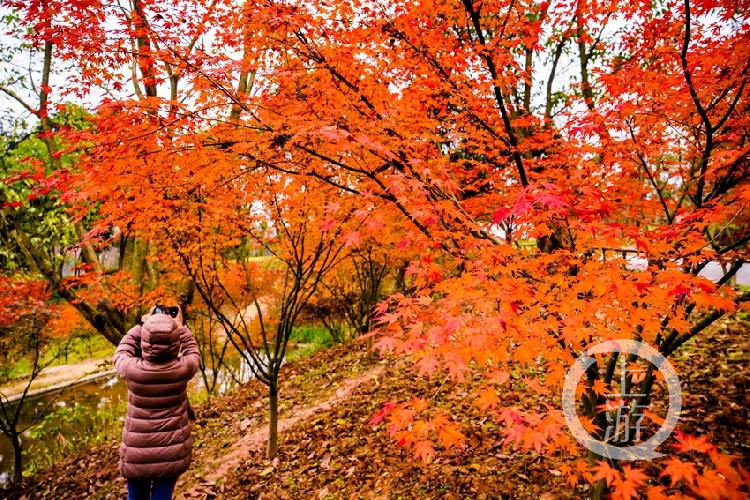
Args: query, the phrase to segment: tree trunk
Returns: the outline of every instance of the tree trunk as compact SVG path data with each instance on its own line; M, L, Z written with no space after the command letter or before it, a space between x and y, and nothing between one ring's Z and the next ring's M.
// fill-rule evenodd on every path
M589 500L600 500L604 497L606 490L606 483L604 479L600 479L592 485L590 491L589 496Z
M276 456L278 448L278 392L277 381L274 379L269 387L269 430L267 452L267 458L272 460Z
M11 439L14 450L14 481L19 482L22 478L23 465L22 458L22 444L19 438L19 434L11 434Z
M607 491L607 487L606 483L604 479L601 479L591 484L588 496L588 500L601 500L604 498ZM588 461L590 466L593 466L598 461L602 460L604 458L591 451L589 451L588 456Z

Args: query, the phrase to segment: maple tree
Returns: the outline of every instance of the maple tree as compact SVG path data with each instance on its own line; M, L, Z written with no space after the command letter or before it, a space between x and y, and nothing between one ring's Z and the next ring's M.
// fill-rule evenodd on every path
M50 102L51 84L56 67L66 65L64 59L55 55L56 40L48 36L42 40L19 45L12 43L2 44L0 52L8 64L0 82L0 91L38 123L26 130L22 123L11 123L13 131L3 137L2 169L0 173L3 180L0 202L0 240L5 268L32 271L44 277L52 287L55 293L77 309L90 325L116 346L129 327L169 285L169 277L161 274L154 263L154 251L144 239L115 227L107 231L110 240L117 239L115 244L100 245L98 236L91 223L91 213L71 218L69 200L61 193L68 184L67 168L76 161L78 154L65 154L66 142L58 132L69 130L83 131L90 127L87 113L80 106ZM17 19L9 15L3 21L10 34L20 38L27 28ZM182 303L190 303L192 291L183 284L180 293ZM29 65L19 67L16 61L26 57ZM48 20L37 28L45 30Z
M748 296L729 285L747 258L748 155L747 88L750 39L746 6L736 2L629 2L407 1L257 2L236 8L230 1L134 1L130 10L107 11L100 2L33 1L7 3L21 11L34 44L52 44L62 59L76 65L80 78L59 87L59 96L81 95L99 87L111 92L92 113L90 128L58 132L67 153L81 155L65 173L71 184L66 196L79 218L94 210L100 235L114 227L154 244L162 268L189 275L207 305L217 294L253 302L258 318L264 315L250 279L244 293L228 294L221 275L237 263L248 276L263 274L240 252L258 244L276 256L297 297L276 288L275 335L266 336L264 319L257 324L264 341L276 339L273 357L251 360L269 380L276 376L296 313L342 252L370 240L393 259L404 255L403 286L377 307L376 347L412 358L417 373L430 377L439 372L458 384L470 374L487 382L475 396L478 408L504 425L505 442L544 453L576 452L558 408L511 408L498 396L497 387L506 384L537 394L557 393L572 361L593 343L614 338L643 340L668 357L718 319L747 303ZM417 399L387 404L372 424L386 423L392 436L421 459L429 459L439 448L463 447L460 418ZM593 474L578 465L566 471L573 485L583 477L624 497L646 488L642 471L601 464ZM588 429L602 428L602 405L618 359L612 355L589 370L583 397ZM222 323L251 357L253 333L226 316ZM694 484L698 477L670 461L664 470L674 483ZM651 366L634 383L642 394L651 394L656 378ZM717 262L724 270L713 282L700 273Z
M60 352L49 356L49 351L46 347L48 334L44 328L54 313L54 307L49 304L49 292L45 282L25 276L8 276L0 273L0 345L4 362L0 370L0 382L7 382L13 364L6 361L22 356L28 356L31 360L31 369L22 385L21 392L17 397L11 398L0 390L0 432L10 440L14 450L13 474L14 480L18 481L22 478L23 466L23 445L22 436L38 419L42 418L49 409L50 405L39 410L37 419L30 423L22 421L22 414L30 401L29 392L32 384L47 366L53 363Z
M172 248L193 281L202 300L221 326L256 378L269 387L269 417L268 458L275 458L278 445L278 417L279 375L294 326L325 275L341 261L351 241L338 238L351 225L355 230L367 216L366 211L343 207L337 203L324 204L328 192L323 189L311 191L307 183L267 176L261 172L261 177L256 177L257 191L243 182L241 191L234 192L236 219L225 219L226 205L221 205L213 224L207 221L212 217L200 208L200 218L195 221L202 227L185 233L173 231L170 237L174 243ZM253 248L266 252L270 258L254 258L246 254ZM234 233L236 238L223 239Z

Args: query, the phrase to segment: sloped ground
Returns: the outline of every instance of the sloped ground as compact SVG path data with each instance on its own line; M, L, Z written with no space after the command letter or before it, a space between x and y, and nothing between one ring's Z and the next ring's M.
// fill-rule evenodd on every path
M178 492L194 489L215 470L216 466L239 439L258 429L266 429L267 407L266 387L253 380L237 391L217 398L196 408L197 419L194 431L195 441L191 468L178 481ZM127 486L118 473L119 440L115 439L86 453L69 458L51 469L25 479L21 484L0 490L0 498L16 499L55 498L124 498ZM296 409L310 407L335 396L342 383L379 365L379 359L364 344L353 344L320 351L312 356L285 365L282 370L279 409L281 419L291 416Z
M555 467L556 460L505 449L502 444L502 435L494 425L474 418L462 429L470 442L465 450L442 452L429 464L413 461L392 442L382 427L374 431L368 423L383 401L409 399L415 395L429 399L439 390L442 380L412 382L406 367L399 367L373 384L364 387L342 404L316 415L285 433L282 439L279 459L271 462L263 459L262 453L252 453L241 467L226 478L221 498L503 498L555 497L572 497ZM445 398L453 408L470 404L454 392Z
M502 431L465 397L473 382L454 387L439 376L432 381L414 380L408 366L397 361L379 362L366 346L358 344L324 351L286 366L283 372L281 419L293 419L281 435L279 458L269 462L257 442L263 435L266 419L264 386L252 382L240 392L219 398L199 408L193 466L178 482L178 496L196 498L580 498L586 494L582 488L570 489L559 472L564 458L515 451L502 445ZM680 428L687 433L709 433L724 452L748 457L748 384L750 380L750 323L728 319L694 342L675 361L685 394ZM467 415L461 430L467 438L465 450L440 451L432 463L414 462L391 440L382 426L374 431L368 422L384 401L411 399L414 395L433 400L449 412ZM117 442L73 458L9 491L0 491L0 497L19 498L122 498L126 489L117 472ZM503 406L545 403L543 396L510 392L501 396ZM335 395L346 387L346 398ZM217 475L218 464L227 462Z
M342 404L317 414L307 421L296 426L282 436L280 458L271 462L264 460L262 453L253 452L239 469L226 477L221 498L540 498L571 498L579 496L570 491L556 467L560 460L511 450L503 447L501 430L488 420L480 417L465 396L466 387L448 390L442 379L414 381L407 366L398 364L372 385L364 386ZM468 439L468 446L462 451L454 450L439 452L434 461L427 464L413 460L392 441L383 427L374 430L368 423L384 400L410 400L414 396L441 400L441 407L474 416L461 428Z
M707 335L694 339L687 348L679 352L673 363L680 376L683 389L683 406L679 425L697 434L711 434L713 442L728 453L742 456L746 469L750 463L750 320L741 321L733 319L720 321Z
M260 425L251 432L242 436L223 452L212 460L205 461L202 465L207 474L200 478L200 484L188 490L182 484L178 491L188 497L204 498L208 496L217 496L222 490L222 484L226 476L253 454L262 454L266 448L269 431L267 425ZM282 434L299 423L303 425L313 414L329 410L346 402L360 387L371 382L379 377L383 371L383 365L378 365L356 376L342 380L336 387L335 392L327 397L312 404L295 406L289 409L287 416L278 420L278 432Z
M468 387L445 388L442 379L414 382L406 366L393 367L375 383L364 387L340 405L318 414L282 435L280 457L272 462L265 460L261 451L252 452L242 466L227 477L219 492L219 498L568 498L585 497L585 487L570 488L558 471L564 460L558 456L540 457L532 453L516 452L503 446L501 431L474 408L465 396ZM687 434L709 434L723 452L743 456L746 468L750 443L748 421L750 366L750 322L728 320L721 322L682 352L674 362L681 377L684 396L680 429ZM375 431L367 424L384 400L408 400L415 395L428 399L436 398L446 410L471 416L461 430L469 440L465 450L438 453L435 461L426 465L408 458L381 428ZM507 393L503 398L503 405L513 406L522 398L526 401L538 395Z

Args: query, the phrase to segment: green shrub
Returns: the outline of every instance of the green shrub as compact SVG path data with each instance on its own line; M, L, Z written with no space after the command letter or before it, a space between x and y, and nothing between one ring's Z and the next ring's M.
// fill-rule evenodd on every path
M323 347L330 347L332 344L332 340L326 329L324 327L317 325L304 325L297 327L295 327L290 338L291 341L296 343L313 344L319 345Z
M29 430L29 436L34 439L25 450L26 475L33 474L40 470L46 469L73 454L87 450L108 440L118 438L122 430L122 420L126 412L126 399L118 402L110 402L97 409L77 404L57 408L50 412L36 425Z

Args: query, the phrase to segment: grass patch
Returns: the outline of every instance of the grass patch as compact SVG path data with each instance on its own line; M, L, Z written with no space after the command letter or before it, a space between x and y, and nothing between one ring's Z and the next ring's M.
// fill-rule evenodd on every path
M290 362L307 357L324 348L329 348L332 344L332 340L328 332L324 327L317 325L304 325L294 328L290 337L290 348L287 352L285 361Z
M87 360L112 356L116 347L99 334L92 334L90 335L78 335L65 339L55 339L43 348L41 365L53 360L49 366L72 364ZM32 365L31 357L25 356L15 362L3 376L9 380L24 377L30 373Z
M330 347L332 343L332 340L328 332L324 327L317 325L304 325L294 328L290 337L290 341L298 343L310 343L319 344L325 347Z

